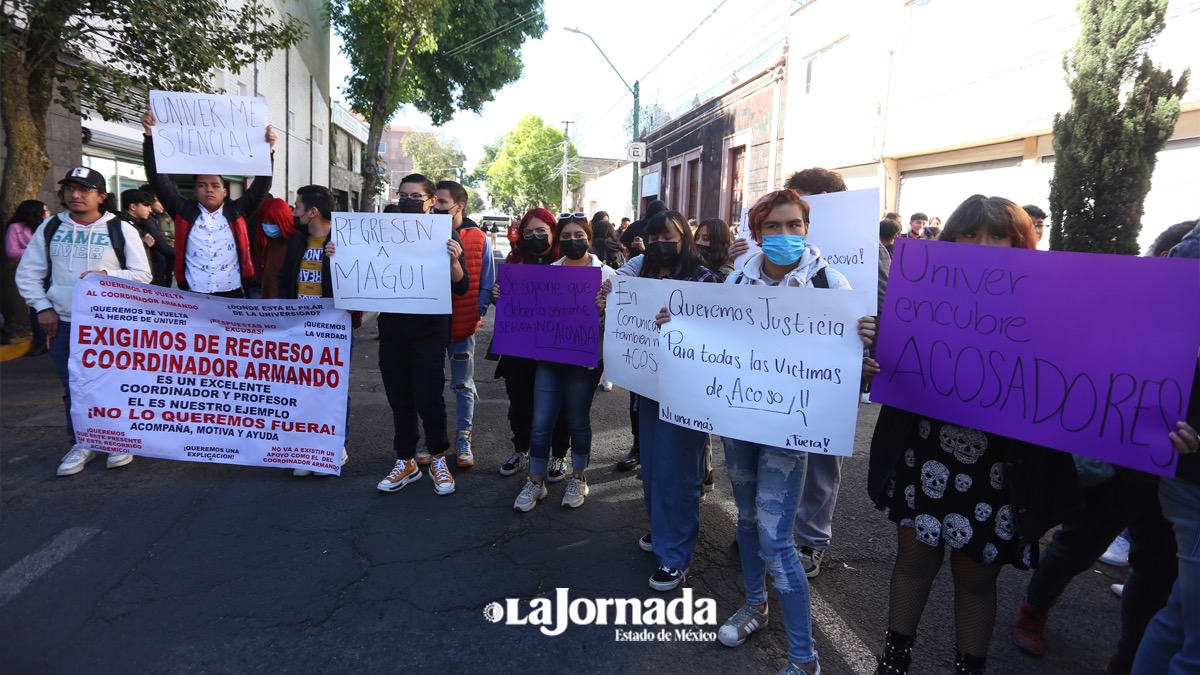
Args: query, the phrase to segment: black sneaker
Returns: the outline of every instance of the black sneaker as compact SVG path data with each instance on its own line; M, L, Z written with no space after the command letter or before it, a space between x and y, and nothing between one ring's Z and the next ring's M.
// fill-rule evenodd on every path
M527 453L515 452L500 468L500 475L507 476L513 475L522 470L528 468L528 457Z
M823 558L824 550L815 550L806 546L801 546L799 551L800 555L801 563L807 578L813 578L818 576Z
M686 580L686 576L687 570L682 570L666 567L660 565L649 581L650 587L654 590L662 592L674 590Z
M715 486L714 475L713 471L711 469L707 471L702 484L702 493L707 493L713 491Z
M565 460L561 458L552 457L549 462L546 477L546 482L555 483L562 481L568 473L566 466Z
M651 533L648 533L638 540L638 544L640 548L644 551L649 552L653 552L653 546L652 542Z

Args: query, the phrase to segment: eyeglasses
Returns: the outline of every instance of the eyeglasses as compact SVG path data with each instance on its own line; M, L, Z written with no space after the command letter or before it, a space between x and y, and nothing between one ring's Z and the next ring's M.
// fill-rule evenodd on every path
M404 193L398 193L397 195L398 199L405 199L424 200L429 198L432 196L427 194L419 193L406 194Z
M559 220L574 219L587 219L587 214L583 212L577 212L571 213L569 212L559 213L558 218Z
M549 234L549 230L545 229L538 229L536 230L525 230L522 236L526 239L533 239L534 237L541 238L546 238Z
M98 188L90 187L86 187L81 185L69 184L64 184L61 191L65 194L86 194L94 192L99 192Z

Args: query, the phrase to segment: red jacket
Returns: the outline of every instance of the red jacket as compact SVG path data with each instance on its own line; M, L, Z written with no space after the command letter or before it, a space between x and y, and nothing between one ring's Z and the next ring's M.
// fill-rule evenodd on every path
M464 219L464 225L456 231L461 237L470 285L465 295L452 295L451 342L457 342L475 334L481 325L479 294L484 248L488 236L468 219Z

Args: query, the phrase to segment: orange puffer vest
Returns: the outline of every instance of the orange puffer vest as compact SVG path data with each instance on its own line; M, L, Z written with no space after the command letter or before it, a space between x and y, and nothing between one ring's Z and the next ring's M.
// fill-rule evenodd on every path
M484 247L487 237L485 233L468 221L464 221L464 227L458 230L463 246L469 284L468 291L462 295L452 295L451 341L457 342L473 335L481 325L481 318L479 312L479 295Z

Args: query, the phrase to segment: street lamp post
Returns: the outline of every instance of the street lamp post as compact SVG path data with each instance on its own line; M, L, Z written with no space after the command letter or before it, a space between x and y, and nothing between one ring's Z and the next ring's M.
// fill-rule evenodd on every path
M633 96L633 120L632 141L637 142L640 131L639 126L640 110L639 101L640 83L636 80L631 88L592 36L576 28L564 27L564 30L588 37L614 72ZM632 206L631 215L636 221L638 209L638 191L640 161L634 159L633 164L632 190L631 201Z

